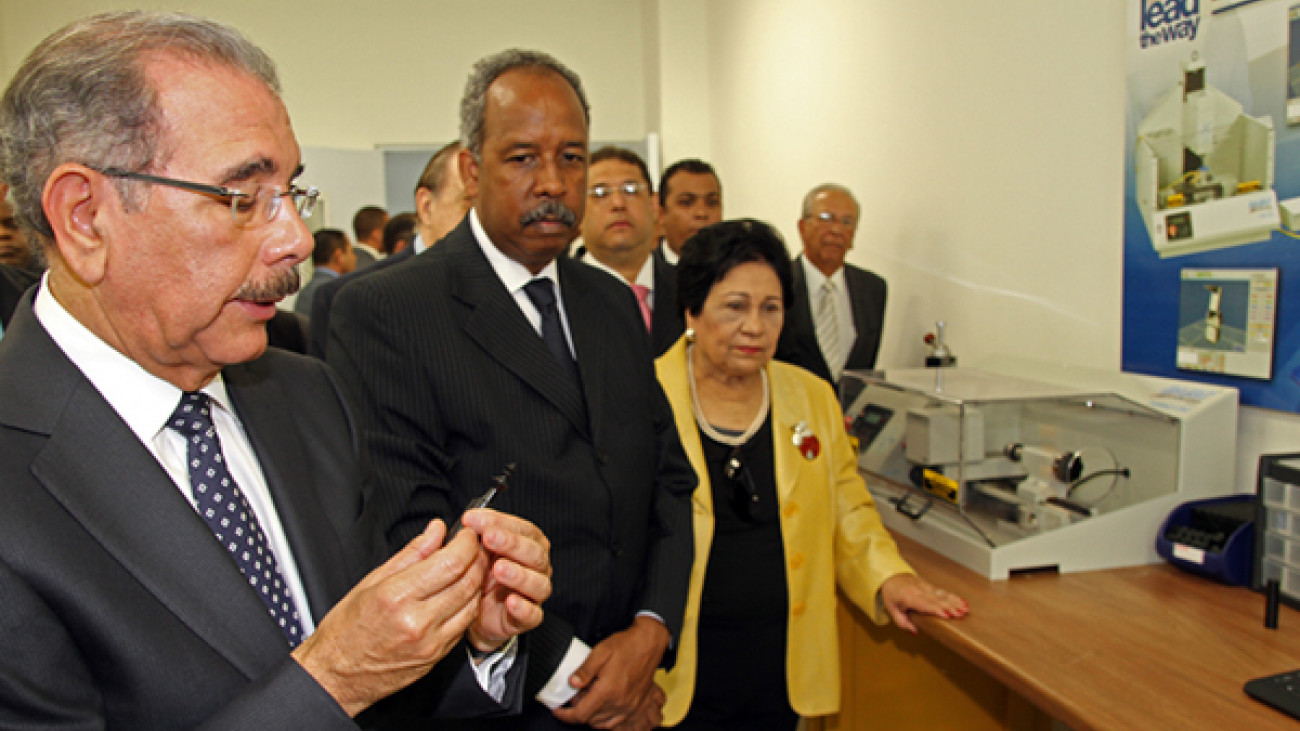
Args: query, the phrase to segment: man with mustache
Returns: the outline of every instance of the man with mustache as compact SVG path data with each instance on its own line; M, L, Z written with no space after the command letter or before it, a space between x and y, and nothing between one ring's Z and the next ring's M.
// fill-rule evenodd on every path
M510 463L517 465L509 489L496 497L493 507L536 523L551 541L554 589L542 625L522 637L529 664L525 693L540 702L526 703L522 718L480 722L474 728L654 727L664 696L653 683L653 670L671 660L670 648L681 626L692 556L690 497L696 482L678 439L669 406L654 376L649 338L631 289L583 263L559 256L575 238L587 198L588 109L578 76L546 54L510 49L476 63L462 99L460 171L473 207L459 226L427 253L343 288L335 302L327 358L366 405L361 423L380 479L391 545L399 546L433 516L453 516L474 496L468 488Z
M805 195L798 227L804 246L803 254L796 258L793 270L794 301L788 310L775 357L810 370L835 386L845 369L873 369L875 365L881 339L888 286L883 278L874 273L846 263L846 255L853 245L860 208L852 193L844 186L828 183L814 187Z
M418 527L391 559L374 522L375 509L354 418L334 375L317 360L266 347L265 323L299 283L294 267L311 252L304 220L318 193L299 186L300 156L272 60L232 29L188 15L130 12L89 17L56 32L36 47L0 97L0 178L13 187L19 221L43 246L50 265L40 283L24 294L0 344L0 685L0 728L355 729L359 724L422 720L426 712L501 713L520 707L528 654L512 638L538 625L550 584L545 537L522 519L488 510L470 511L453 539L437 521ZM361 720L358 714L412 685Z

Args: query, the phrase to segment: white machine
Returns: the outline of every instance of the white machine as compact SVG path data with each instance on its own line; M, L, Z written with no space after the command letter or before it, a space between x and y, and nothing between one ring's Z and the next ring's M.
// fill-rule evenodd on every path
M1205 64L1195 57L1183 66L1182 80L1157 103L1140 125L1134 150L1137 203L1145 220L1154 249L1162 258L1268 240L1282 222L1274 185L1275 134L1271 116L1246 116L1240 103L1205 83Z
M859 463L886 525L986 576L1003 580L1016 571L1043 569L1070 572L1158 562L1154 539L1163 520L1180 502L1233 492L1238 394L1234 389L1131 374L1110 373L1005 360L981 370L963 368L890 370L882 378L847 371L842 389L850 432L860 443Z

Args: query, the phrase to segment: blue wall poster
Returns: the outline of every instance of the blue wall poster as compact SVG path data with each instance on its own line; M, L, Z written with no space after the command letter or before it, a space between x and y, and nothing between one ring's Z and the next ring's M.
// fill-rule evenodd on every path
M1127 22L1127 76L1122 364L1124 370L1236 387L1242 403L1300 413L1300 0L1129 0Z

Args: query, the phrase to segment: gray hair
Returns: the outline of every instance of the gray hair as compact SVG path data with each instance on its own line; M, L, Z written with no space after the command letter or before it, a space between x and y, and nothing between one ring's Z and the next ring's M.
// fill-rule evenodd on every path
M833 183L825 183L815 187L808 192L803 199L801 215L802 218L807 218L811 216L814 202L817 196L823 193L834 192L844 194L852 200L856 208L860 211L860 205L851 191L845 186Z
M547 53L538 51L515 49L509 49L479 60L475 65L467 81L460 107L460 132L461 144L473 154L476 159L481 159L484 131L484 120L488 90L493 81L506 72L516 68L529 67L552 70L566 80L579 98L586 122L590 125L590 108L579 76Z
M267 55L231 27L186 14L132 11L97 15L76 21L50 35L37 46L18 69L0 101L0 180L12 186L18 223L49 243L54 234L41 206L42 191L50 174L61 164L74 162L101 169L110 167L136 171L160 164L161 122L156 95L145 74L145 63L152 54L171 54L242 71L264 82L278 96L280 87L274 64ZM127 205L133 204L125 180L117 185Z

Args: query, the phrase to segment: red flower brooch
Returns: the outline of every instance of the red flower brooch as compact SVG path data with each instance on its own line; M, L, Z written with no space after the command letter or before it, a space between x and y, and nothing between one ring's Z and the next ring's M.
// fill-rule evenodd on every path
M811 431L806 422L800 421L793 428L793 435L792 440L793 444L807 460L814 460L820 453L820 442L817 436Z

